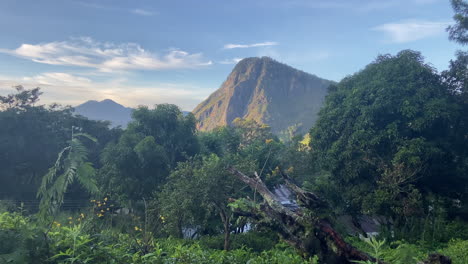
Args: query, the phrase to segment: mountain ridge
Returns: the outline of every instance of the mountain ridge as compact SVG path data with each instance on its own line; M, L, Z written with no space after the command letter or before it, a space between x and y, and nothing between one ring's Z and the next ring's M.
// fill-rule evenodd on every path
M328 87L333 81L327 80L294 68L267 57L253 57L241 60L234 68L222 85L192 111L199 121L198 129L203 131L213 129L219 126L230 125L235 118L252 119L260 123L269 125L274 133L280 133L293 126L297 127L298 132L303 133L311 127L317 118L317 114L324 100Z
M128 124L132 119L131 115L134 108L124 106L116 102L111 99L105 99L101 101L93 100L89 100L75 107L74 108L76 114L81 115L88 118L92 120L109 121L111 122L111 127L121 126L122 128L126 128ZM181 110L181 111L184 116L190 112Z
M75 107L75 113L86 117L90 119L95 120L110 121L112 127L118 127L116 126L126 127L131 120L131 113L133 109L129 107L126 107L110 99L105 99L101 101L93 100L89 100Z

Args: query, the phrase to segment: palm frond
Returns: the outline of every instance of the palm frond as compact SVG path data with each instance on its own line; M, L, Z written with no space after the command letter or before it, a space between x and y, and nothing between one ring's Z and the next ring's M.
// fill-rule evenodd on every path
M73 135L75 136L73 137L84 137L94 142L95 143L97 143L97 139L94 137L88 134L84 133L77 133Z
M75 135L70 142L70 145L64 148L58 155L58 157L53 167L49 169L48 173L43 176L40 188L38 190L37 197L41 199L39 207L39 216L45 220L49 214L53 214L60 208L64 201L65 195L69 186L76 180L91 194L97 194L99 191L95 178L94 180L95 171L91 163L87 161L88 155L87 149L77 137L84 137L94 142L98 142L95 138L87 134L81 133Z
M77 179L81 186L85 188L88 192L92 194L97 194L99 191L99 187L98 189L97 183L94 177L95 175L95 169L93 168L91 163L88 162L84 163L78 168L77 173L79 175L80 175Z

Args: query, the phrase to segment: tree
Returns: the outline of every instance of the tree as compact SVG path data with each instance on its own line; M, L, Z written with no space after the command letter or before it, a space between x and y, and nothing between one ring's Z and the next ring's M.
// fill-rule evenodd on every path
M451 0L452 6L455 12L453 19L455 20L455 25L448 26L447 30L449 33L449 39L457 42L463 45L468 44L468 3L464 0Z
M15 94L10 94L6 96L0 96L0 110L5 110L13 108L19 110L25 110L26 108L34 106L34 104L38 102L39 98L42 93L39 87L33 89L27 90L21 85L18 85L13 88L18 92Z
M106 192L116 195L122 200L139 200L143 198L150 198L154 191L161 187L165 182L170 170L176 167L177 163L184 161L198 152L199 148L195 132L195 120L192 114L184 116L176 105L162 104L152 109L145 107L140 107L132 112L133 120L117 142L109 144L104 150L101 156L102 167L99 172L99 180Z
M202 155L194 157L185 162L179 164L169 177L167 182L155 203L160 207L161 213L164 217L167 229L174 235L181 237L183 228L197 230L197 234L211 234L224 233L225 239L224 249L230 249L230 233L236 228L234 224L237 220L228 206L230 198L240 197L248 194L241 187L238 182L227 173L224 168L228 166L234 166L248 170L255 170L269 183L274 184L275 178L273 171L279 164L279 154L283 145L271 133L268 127L251 120L235 119L233 126L218 128L210 132L203 132L199 134ZM256 200L256 193L251 194Z
M58 155L57 161L54 166L50 168L48 173L43 177L42 182L36 197L40 198L39 213L40 217L45 220L50 216L53 216L59 209L63 203L65 195L69 187L74 181L78 181L83 188L92 194L98 194L98 189L95 178L95 171L91 163L87 161L88 152L83 144L79 139L80 136L96 143L96 139L84 133L79 133L77 134L73 134L68 146L63 149Z
M214 154L219 156L223 156L230 153L235 153L239 150L241 138L240 132L232 127L226 126L216 128L208 132L198 131L198 137L200 144L201 149L201 153L205 155Z
M449 65L449 69L443 72L442 75L446 84L448 85L451 92L457 99L460 103L464 104L468 104L468 52L458 51L456 60L451 60Z
M468 51L457 51L456 55L458 59L450 61L449 70L443 72L443 76L446 82L450 87L453 94L460 97L463 104L468 104ZM448 27L447 30L449 33L449 39L464 45L468 44L468 2L461 0L451 0L452 6L455 12L454 19L456 24Z
M222 227L222 232L224 235L224 249L229 251L230 245L230 235L233 230L234 217L231 210L228 205L230 199L246 195L236 179L230 176L225 169L227 163L241 163L243 167L249 166L253 169L253 164L245 161L240 161L233 157L229 157L224 160L213 154L203 157L195 157L184 163L179 163L178 167L170 176L167 183L158 197L157 202L161 209L161 214L165 219L168 229L177 236L182 237L184 229L197 230L197 234L206 234L212 232L219 233L216 227L220 226L211 220L217 218Z
M344 79L330 90L315 126L311 131L311 150L320 160L321 167L331 173L329 184L339 196L331 194L327 197L334 200L334 204L346 213L378 213L396 217L416 215L421 212L422 204L421 194L429 192L460 198L466 184L463 174L457 173L456 169L462 161L454 158L450 136L454 131L453 119L457 112L458 107L453 101L447 87L431 66L425 64L421 55L413 51L403 51L394 56L386 55L380 57L361 71Z
M263 199L263 202L259 204L251 200L241 199L234 202L231 206L236 209L236 213L240 215L246 216L258 222L271 227L281 235L283 239L308 257L318 255L320 263L336 264L341 263L355 263L367 261L366 263L385 263L372 257L348 244L342 237L333 227L329 217L323 215L330 211L328 204L318 196L313 193L305 191L293 183L289 177L282 173L285 183L294 193L299 206L298 208L289 208L281 204L278 197L272 192L269 189L257 174L253 177L249 177L233 166L226 169L239 180L246 184L252 189L256 189Z
M447 84L456 104L459 106L457 114L453 119L454 128L454 133L451 135L454 142L453 147L454 158L459 161L457 165L457 173L466 175L468 171L468 90L468 52L460 50L456 52L456 59L450 61L449 69L442 73L443 80ZM461 0L451 0L452 6L455 12L454 19L456 23L452 26L448 27L449 39L464 45L468 44L468 2ZM466 218L468 216L468 199L465 195L463 206Z
M30 90L22 88L15 93L2 97L0 108L4 110L0 112L0 167L0 198L5 199L24 202L26 208L35 210L37 205L36 196L43 175L47 173L49 168L53 166L59 152L69 145L71 130L73 126L80 127L97 138L98 143L84 142L89 152L89 161L99 167L99 153L106 144L120 134L120 129L109 129L109 122L89 120L73 114L73 108L52 104L48 106L37 105L40 93L38 88ZM87 199L86 194L78 184L70 186L68 195L69 199Z
M235 209L235 214L245 216L256 222L269 227L278 232L283 239L307 257L314 256L318 256L319 263L336 264L366 263L385 264L380 258L383 255L379 254L371 256L354 247L346 241L335 228L332 218L331 209L328 203L319 196L314 193L306 191L296 185L289 176L281 172L285 185L294 193L297 204L296 208L287 207L280 203L280 199L271 191L257 174L253 177L249 177L234 167L227 167L227 169L233 176L253 189L256 189L263 199L262 203L257 203L248 199L242 199L236 200L231 203L231 207ZM431 253L423 263L444 264L448 264L452 263L450 258L436 253ZM378 243L382 246L383 242Z

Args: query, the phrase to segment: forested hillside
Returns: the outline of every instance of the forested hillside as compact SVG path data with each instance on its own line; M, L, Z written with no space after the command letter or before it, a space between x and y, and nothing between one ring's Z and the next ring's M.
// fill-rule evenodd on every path
M344 263L467 264L468 260L468 56L466 49L458 51L447 70L438 73L419 51L408 50L378 56L362 69L335 83L301 72L267 58L251 58L241 61L221 88L192 113L185 113L174 104L158 104L152 107L141 106L132 110L130 123L124 128L113 128L109 122L91 120L75 114L73 108L56 104L41 105L41 88L28 89L18 85L10 94L0 97L0 263L117 263L234 263L304 263L337 264ZM468 2L453 0L456 23L448 28L449 37L463 48L468 44ZM303 135L296 132L281 140L276 133L300 121L307 132ZM288 103L280 107L276 100ZM279 81L286 86L277 87Z

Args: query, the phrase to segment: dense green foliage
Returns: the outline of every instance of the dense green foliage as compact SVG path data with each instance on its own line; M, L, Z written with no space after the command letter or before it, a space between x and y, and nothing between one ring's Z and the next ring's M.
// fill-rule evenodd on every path
M250 233L248 238L242 237L239 245L230 251L219 250L217 244L222 245L222 239L218 242L209 242L205 239L199 240L155 239L145 240L145 230L140 229L121 233L115 230L96 226L96 220L87 215L70 220L62 216L63 224L57 221L49 231L47 242L42 235L46 230L30 218L22 216L18 213L0 212L0 263L136 263L214 263L223 263L227 264L242 263L317 263L314 259L305 260L292 249L281 243L264 248L260 251L254 248L262 244L264 237L260 234ZM468 257L466 249L468 241L459 239L440 244L435 248L429 248L423 245L408 243L404 241L395 241L390 243L377 240L362 241L356 238L350 238L353 243L359 247L379 256L390 263L401 264L410 264L424 259L427 253L433 251L442 253L452 258L454 264L462 264L467 263ZM254 247L248 245L253 242Z
M270 172L278 161L274 153L278 152L279 142L273 139L268 127L252 121L238 119L234 123L234 127L224 127L209 133L201 133L200 138L203 148L201 154L184 163L180 163L170 176L163 190L158 195L157 203L161 213L167 223L167 232L178 237L183 237L183 228L188 228L196 231L192 236L208 235L223 232L225 236L224 249L230 249L229 233L242 230L248 219L235 216L229 206L230 200L236 199L250 195L254 195L224 169L228 166L235 166L246 171Z
M46 106L36 105L40 94L38 89L29 90L19 87L17 93L6 96L0 98L0 108L4 110L0 112L0 164L1 168L0 173L0 195L1 199L18 200L34 205L36 194L41 183L42 177L55 162L60 151L67 146L72 134L72 127L79 127L83 131L92 135L97 139L98 143L84 142L89 151L88 160L97 165L99 161L99 154L104 146L119 135L120 131L116 129L110 130L107 122L92 121L79 116L74 116L72 108L55 105ZM80 190L77 186L73 185L70 190L69 198L78 199L82 197Z
M276 263L318 263L324 252L291 248L278 236L280 220L308 222L306 228L293 231L301 234L318 229L305 219L327 219L352 244L387 263L415 263L427 258L428 253L437 252L451 257L454 264L468 263L468 93L468 52L458 51L448 70L438 74L419 52L404 50L395 55L382 55L362 70L330 86L317 122L306 136L296 134L304 128L285 119L285 114L270 117L290 128L278 136L272 133L272 128L263 124L265 113L276 113L261 103L272 89L264 89L274 82L281 83L283 88L290 88L289 77L318 83L323 87L329 83L265 58L246 60L235 69L220 91L200 105L198 115L210 115L214 106L216 117L204 116L205 125L228 124L209 131L196 131L197 121L192 113L184 115L177 106L168 104L136 108L132 114L132 121L126 129L111 129L108 122L93 121L74 114L71 107L37 105L41 94L39 88L28 90L18 85L15 93L0 98L0 263ZM270 195L287 199L275 203L286 203L297 218L284 214L278 214L285 219L261 219L245 212L249 209L259 212L268 209L259 193L258 183L262 181L274 192L284 192L282 175L286 174L304 188L314 191L319 197L300 197L297 204L292 204L286 194ZM467 2L462 0L452 0L456 23L448 28L451 39L463 45L467 43ZM218 98L233 100L248 108L250 114L229 111L228 121L212 120L220 117L218 110L227 107L227 100L218 104ZM227 172L230 166L258 179L249 187ZM298 209L308 198L331 204L315 211ZM244 95L243 85L261 78L256 95ZM380 229L364 231L363 215L372 221L381 220ZM295 94L300 107L308 97ZM278 77L282 68L289 73ZM256 102L248 107L245 100ZM292 108L288 103L279 108ZM377 230L377 237L369 236Z
M454 19L456 23L448 27L449 37L452 40L464 45L468 44L468 2L465 0L451 0L452 6L455 12Z
M199 148L195 135L195 128L196 122L192 114L184 116L178 107L174 105L163 104L151 109L140 107L133 112L133 120L118 141L107 146L100 157L103 165L99 173L99 180L104 191L110 194L119 196L123 199L130 200L139 200L150 197L153 192L162 185L172 169L180 162L197 153Z
M240 263L253 263L258 264L275 263L279 264L286 263L314 263L303 259L292 249L283 244L279 244L262 252L256 252L245 246L229 251L216 250L200 245L205 242L169 239L145 240L142 229L124 234L108 229L97 230L92 221L85 217L78 223L61 224L56 222L48 234L48 240L44 241L41 235L44 230L28 218L15 213L0 212L0 238L2 238L0 246L0 263L94 263L98 264L111 263L121 264L134 263L183 263L187 264L206 263L216 264L221 263L229 264Z
M79 138L82 137L92 141L96 143L96 139L84 133L75 134L72 132L72 137L68 146L63 149L59 154L55 164L43 178L38 191L38 196L41 200L39 206L39 214L43 219L48 215L54 215L60 208L63 204L65 195L68 189L75 180L87 191L92 194L97 194L99 191L95 178L95 171L91 163L87 160L88 156L88 151Z
M43 263L216 263L308 263L316 260L305 260L293 250L281 244L274 232L264 236L265 227L234 213L241 201L254 205L262 200L254 189L247 188L226 172L225 167L232 166L246 172L256 172L271 188L281 183L280 171L286 172L300 184L319 192L332 203L335 214L358 214L382 215L391 218L393 225L385 226L380 235L388 240L377 248L350 237L353 243L391 263L413 263L424 258L428 252L437 251L452 257L455 263L465 263L466 231L467 117L463 114L466 110L466 59L462 56L452 62L449 71L438 74L416 52L404 51L395 56L382 56L363 70L332 87L317 124L306 138L291 134L290 141L282 142L265 126L252 120L236 119L231 127L221 127L209 132L196 132L194 115L184 116L175 105L158 105L153 109L142 107L134 111L132 122L126 130L110 130L107 123L91 121L73 114L70 108L35 106L40 91L19 89L18 93L2 98L2 147L6 162L2 173L2 188L10 188L32 173L35 183L21 185L40 192L42 214L24 217L25 208L34 213L39 202L19 203L36 199L27 193L3 194L12 201L9 211L20 205L20 213L2 213L0 235L4 241L15 240L0 245L2 260L29 264L33 259ZM63 214L67 199L80 201ZM22 164L31 170L20 170L11 164ZM29 135L38 135L40 142L30 139ZM82 131L97 137L82 137Z
M328 184L332 190L340 193L339 197L330 197L343 212L352 213L380 214L397 217L423 216L429 207L434 209L436 200L444 203L443 208L450 211L458 212L465 210L467 174L466 167L466 139L458 131L458 120L464 116L463 105L457 103L456 95L450 94L448 87L437 73L428 65L424 63L420 53L409 51L403 51L395 56L382 56L360 72L344 79L331 89L316 125L311 132L311 148L320 161L322 168L331 172ZM463 200L462 206L452 206L454 199Z

